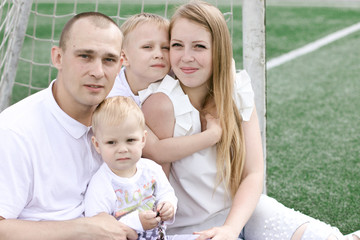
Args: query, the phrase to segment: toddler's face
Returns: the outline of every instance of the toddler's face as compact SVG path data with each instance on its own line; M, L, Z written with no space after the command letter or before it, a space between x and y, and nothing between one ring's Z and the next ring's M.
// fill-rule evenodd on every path
M142 154L142 150L145 144L146 131L140 127L136 118L131 114L123 120L121 124L116 125L103 123L97 127L96 136L92 138L93 143L98 153L100 153L104 161L115 174L122 177L131 177L136 171L136 164Z
M160 28L156 23L144 23L139 25L127 35L127 40L123 47L124 59L124 64L126 67L126 75L127 79L130 83L136 83L141 86L136 86L137 90L145 89L149 84L162 79L170 71L169 50L169 35L168 30L163 27Z

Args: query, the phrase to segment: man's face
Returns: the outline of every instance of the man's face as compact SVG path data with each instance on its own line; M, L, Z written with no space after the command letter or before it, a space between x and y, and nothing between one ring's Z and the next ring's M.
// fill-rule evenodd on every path
M58 69L58 76L54 93L55 98L61 108L66 112L75 112L79 110L86 110L93 107L101 102L109 93L113 85L115 78L121 67L121 51L122 35L120 31L116 26L112 25L106 28L100 28L96 26L88 19L84 18L76 21L70 30L69 37L66 42L66 49L53 49L53 55L55 52L55 65Z

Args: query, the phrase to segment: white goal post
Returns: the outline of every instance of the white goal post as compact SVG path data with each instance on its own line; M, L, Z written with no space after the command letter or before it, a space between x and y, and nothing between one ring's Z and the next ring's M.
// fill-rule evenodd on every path
M243 28L243 61L244 69L246 69L252 80L252 84L255 94L255 101L258 115L262 141L264 161L266 162L266 66L265 23L265 0L243 0L242 10ZM264 182L264 193L266 193L266 182ZM265 175L266 177L266 164L264 164ZM265 177L264 181L266 181Z
M18 100L46 87L51 80L56 76L56 72L51 64L50 55L50 46L57 43L63 24L72 16L81 11L101 11L110 5L113 14L107 14L119 23L127 18L129 13L123 11L126 5L137 3L140 7L137 12L149 11L149 5L157 4L161 5L161 15L168 18L172 16L168 11L170 5L178 5L189 0L1 0L0 11L0 106L0 112L10 105L16 87L26 88L26 91ZM264 160L266 156L266 96L265 85L266 81L265 46L265 0L206 0L209 2L224 9L223 13L228 21L234 44L238 39L234 39L234 32L242 30L243 52L243 68L247 70L252 80L252 84L255 92L255 99L259 120L264 152ZM37 33L36 22L45 19L51 27L46 37L39 37L34 33ZM233 29L233 14L242 15L242 29ZM69 12L64 12L62 4L67 4L72 6ZM242 5L241 12L234 12L234 6ZM90 8L84 8L83 4L92 4ZM40 4L48 4L46 8L41 9ZM41 84L35 83L39 78L43 79ZM23 45L24 39L32 44ZM47 52L42 52L41 47L45 48Z

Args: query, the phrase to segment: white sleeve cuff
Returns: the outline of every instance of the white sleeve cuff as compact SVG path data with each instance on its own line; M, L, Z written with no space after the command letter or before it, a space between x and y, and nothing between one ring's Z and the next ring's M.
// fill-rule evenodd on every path
M119 221L135 230L139 232L143 232L144 230L141 223L139 216L139 211L137 210L135 211L130 213L120 218Z

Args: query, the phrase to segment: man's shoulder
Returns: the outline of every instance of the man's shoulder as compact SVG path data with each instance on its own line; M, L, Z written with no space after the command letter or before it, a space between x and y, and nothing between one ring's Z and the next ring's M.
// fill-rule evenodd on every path
M45 89L39 92L27 97L20 101L10 106L4 110L0 114L0 128L14 128L28 125L32 125L36 123L42 119L41 115L46 111L44 104L46 99Z

